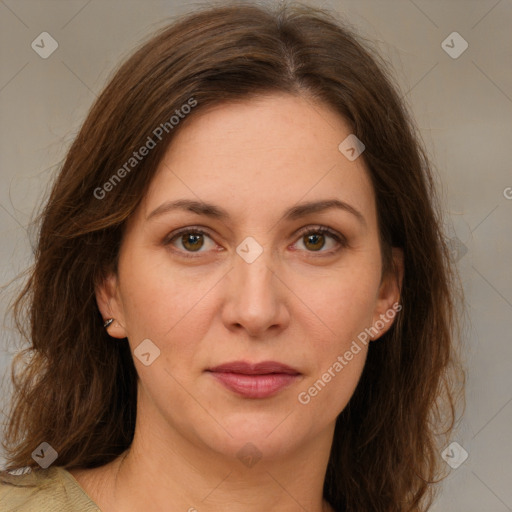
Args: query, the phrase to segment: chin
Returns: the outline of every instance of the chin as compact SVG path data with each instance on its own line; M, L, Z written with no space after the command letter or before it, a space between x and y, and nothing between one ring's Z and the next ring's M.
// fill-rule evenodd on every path
M254 411L254 413L239 413L227 414L223 416L222 427L204 433L203 441L214 450L232 457L255 456L264 457L268 460L299 447L303 441L303 436L307 436L307 431L304 427L304 422L297 423L297 414L289 414L292 409L288 407L288 412L283 408L281 414L273 412Z

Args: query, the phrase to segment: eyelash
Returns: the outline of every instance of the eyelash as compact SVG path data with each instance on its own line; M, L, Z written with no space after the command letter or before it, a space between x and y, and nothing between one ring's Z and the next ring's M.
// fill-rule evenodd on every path
M329 256L334 254L342 248L348 247L348 243L345 237L339 233L326 226L320 225L316 226L309 226L302 229L297 233L297 239L312 234L327 234L338 243L339 247L332 249L329 251L320 251L319 253L325 256ZM168 235L163 241L163 245L168 246L182 235L190 233L193 234L205 235L211 238L210 233L207 231L199 227L190 226L179 230ZM195 253L191 251L183 251L179 249L176 249L182 256L190 258L197 258L201 254L201 250ZM305 251L314 255L316 251Z

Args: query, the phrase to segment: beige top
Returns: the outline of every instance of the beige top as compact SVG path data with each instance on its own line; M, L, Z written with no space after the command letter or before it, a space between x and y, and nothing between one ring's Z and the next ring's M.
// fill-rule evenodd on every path
M66 469L56 466L51 466L47 469L31 469L30 467L22 468L10 472L4 471L0 472L0 511L5 512L101 512L100 508L91 499L77 481Z

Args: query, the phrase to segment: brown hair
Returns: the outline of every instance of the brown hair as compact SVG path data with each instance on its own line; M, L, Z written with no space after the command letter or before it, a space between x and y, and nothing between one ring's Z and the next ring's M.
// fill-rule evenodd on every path
M404 277L401 294L402 311L391 329L369 348L368 359L353 397L337 419L323 495L338 511L405 511L428 510L440 470L438 434L452 432L464 378L457 354L457 317L454 291L458 289L442 233L431 167L415 129L382 59L341 21L324 11L300 5L271 9L246 4L209 7L178 19L154 36L121 66L92 108L69 151L42 215L34 265L24 288L13 306L18 330L32 344L16 356L12 371L14 393L3 443L10 469L26 465L37 467L30 453L45 440L58 452L57 465L68 468L90 468L107 464L131 444L135 425L137 376L128 343L113 342L103 327L93 291L109 270L115 270L124 224L138 206L173 135L204 107L275 92L300 95L328 105L348 122L351 130L367 147L362 156L374 186L383 254L388 265L391 246L404 250ZM154 132L191 98L198 103L183 122L163 133L162 141L99 200L97 192ZM26 354L31 356L18 373L14 369Z

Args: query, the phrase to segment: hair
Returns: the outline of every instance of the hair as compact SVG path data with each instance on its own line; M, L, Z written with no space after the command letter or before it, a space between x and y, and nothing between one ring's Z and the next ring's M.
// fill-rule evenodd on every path
M443 475L439 440L451 433L457 421L457 405L462 398L465 375L458 353L457 279L442 230L433 168L385 60L356 31L329 12L299 4L271 8L244 3L207 6L173 20L149 39L120 66L93 106L68 152L40 217L35 259L25 284L11 307L19 333L30 345L15 356L11 372L13 391L3 442L8 469L36 465L30 454L44 440L58 452L57 465L67 468L92 468L106 464L127 449L133 440L136 414L137 375L128 343L113 341L106 332L95 298L95 287L116 267L123 229L141 201L175 133L207 107L278 93L295 94L322 104L337 112L366 147L362 157L375 191L384 270L392 271L391 247L403 248L404 270L400 301L403 309L379 342L370 344L366 364L353 396L338 417L324 484L324 497L337 511L428 511ZM112 183L113 174L124 164L163 126L161 140L121 181ZM192 98L197 104L185 119L171 129L164 123ZM109 193L96 192L110 180Z

